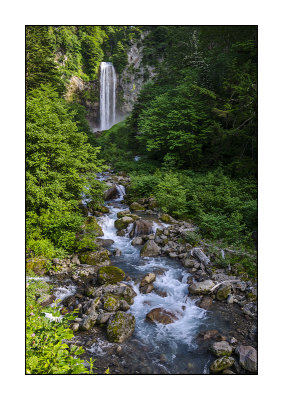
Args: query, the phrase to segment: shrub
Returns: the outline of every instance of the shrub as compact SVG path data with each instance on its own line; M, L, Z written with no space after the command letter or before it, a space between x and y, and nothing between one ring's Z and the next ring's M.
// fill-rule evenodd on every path
M26 299L26 370L27 374L83 374L90 372L83 366L83 360L77 358L84 350L76 346L70 346L64 341L69 340L73 337L73 332L68 326L68 322L75 317L72 314L61 316L59 311L53 308L48 308L42 309L36 301L35 297L41 287L41 282L32 281L27 284ZM50 312L55 319L52 321L46 317L44 312Z

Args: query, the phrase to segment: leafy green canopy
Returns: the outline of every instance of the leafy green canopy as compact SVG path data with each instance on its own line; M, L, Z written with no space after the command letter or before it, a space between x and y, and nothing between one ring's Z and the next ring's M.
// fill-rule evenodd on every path
M57 248L70 252L74 249L77 232L82 224L83 219L78 211L78 206L83 192L88 190L95 193L94 199L97 203L102 202L102 186L94 178L96 173L101 171L102 166L97 157L99 149L91 146L87 141L87 135L79 129L80 121L77 114L65 100L59 97L55 90L50 86L46 85L30 92L27 98L26 139L26 196L27 218L27 247L37 255L43 254L47 256L55 255Z
M193 168L198 170L223 165L228 173L238 176L256 176L257 165L257 27L186 27L182 26L172 27L149 27L149 32L144 41L144 62L155 66L157 74L152 83L144 85L129 120L131 134L141 143L140 154L145 154L151 159L168 162L177 167Z

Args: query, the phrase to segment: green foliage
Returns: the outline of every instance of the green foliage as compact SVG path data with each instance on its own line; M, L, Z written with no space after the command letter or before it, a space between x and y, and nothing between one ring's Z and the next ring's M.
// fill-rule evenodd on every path
M26 370L27 374L85 374L90 372L83 366L83 361L77 357L85 351L77 346L70 346L65 342L73 337L73 332L68 326L68 321L75 319L72 314L60 316L60 312L53 308L48 308L42 309L36 301L36 295L42 287L42 283L31 281L27 284L26 297ZM55 320L52 321L45 316L44 312L50 312Z
M156 198L157 202L160 207L162 211L167 212L175 216L183 216L186 212L186 192L183 186L179 182L178 177L172 173L165 173L159 181L154 194Z
M29 91L39 87L43 84L51 84L58 92L62 93L64 89L64 85L60 77L60 73L57 68L54 58L52 43L49 36L48 27L46 26L26 26L26 85L27 91Z
M83 126L82 120L83 116L77 116L76 110L69 106L65 100L61 99L51 86L41 86L41 88L30 92L27 101L26 148L26 194L27 216L27 247L34 255L43 255L47 257L53 257L57 252L61 255L74 251L76 247L76 233L82 224L83 220L79 213L78 205L82 194L87 186L90 198L101 203L103 187L94 180L95 173L101 171L101 162L97 160L98 149L91 146L87 141L87 134L80 130Z
M177 217L191 219L198 225L201 230L202 234L209 238L217 240L221 239L230 244L242 244L246 246L252 245L251 234L256 228L257 222L257 189L256 182L252 179L233 179L223 173L222 169L217 169L206 174L189 171L175 172L169 172L161 170L157 171L154 175L142 174L131 174L131 184L128 191L128 196L131 201L136 201L141 197L155 196L158 204L162 211L167 212Z
M199 243L201 239L200 235L194 231L187 231L185 235L185 241L192 245L193 246L197 246Z

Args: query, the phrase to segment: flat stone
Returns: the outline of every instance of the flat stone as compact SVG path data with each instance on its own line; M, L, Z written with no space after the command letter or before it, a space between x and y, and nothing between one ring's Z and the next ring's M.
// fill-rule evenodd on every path
M156 308L152 310L146 315L146 319L152 322L157 322L163 324L170 324L174 322L178 319L175 314L166 310L162 308Z
M192 294L208 294L214 286L215 285L213 281L211 280L206 280L202 282L196 282L190 285L189 288L189 293Z

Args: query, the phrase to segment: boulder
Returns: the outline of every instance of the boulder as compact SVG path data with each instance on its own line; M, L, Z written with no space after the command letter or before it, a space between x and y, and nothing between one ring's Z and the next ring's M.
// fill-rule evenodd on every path
M159 255L160 255L161 251L160 247L153 241L155 240L150 240L148 241L147 241L141 250L140 254L142 258L143 257L155 257Z
M200 267L200 263L193 259L188 257L185 257L182 261L183 266L187 268L194 268L198 269Z
M113 244L114 242L114 240L110 239L104 239L98 238L100 239L96 239L96 243L103 247L107 247Z
M246 370L252 372L257 372L257 351L252 346L248 346L241 345L237 346L235 352L239 357L239 362L242 367Z
M233 349L232 348L227 341L219 341L221 342L217 342L213 343L210 349L212 353L219 357L222 356L230 356L232 352Z
M127 300L120 300L120 310L124 311L128 311L130 309L130 305L125 301Z
M109 258L110 252L107 251L109 250L104 249L92 252L86 252L81 254L80 257L81 262L84 264L97 266L97 265L101 266L110 265L111 263Z
M121 300L126 300L127 302L128 303L132 305L134 301L133 300L133 299L136 295L135 291L132 288L132 287L122 283L118 283L114 285L112 284L108 285L104 285L98 288L95 288L94 293L93 291L93 296L98 297L104 296L106 294L110 294L116 296Z
M107 189L104 193L104 200L106 201L110 200L114 198L119 194L118 191L118 190L115 184L111 184L113 185L108 188L110 189Z
M196 282L190 285L189 288L189 293L194 295L203 294L208 294L215 284L214 283L212 280L206 280L202 282Z
M127 215L129 216L130 213L131 215L131 211L128 209L121 211L117 213L117 218L121 218Z
M121 343L123 342L133 334L135 327L135 318L132 314L126 313L122 311L118 311L115 315L111 320L109 320L107 327L107 335L108 339L110 342Z
M97 312L93 311L95 312L90 313L89 315L85 315L83 318L82 324L81 327L82 330L87 331L91 329L95 324L98 316Z
M145 210L145 207L144 207L140 204L136 202L133 202L130 206L130 210L132 211L136 211L140 210L141 211Z
M146 315L146 318L148 321L161 323L162 324L170 324L174 322L178 319L175 314L166 310L162 308L156 308L152 310Z
M117 230L122 230L127 228L130 224L134 222L134 219L130 217L126 216L123 217L119 219L115 220L114 224Z
M122 254L121 250L119 249L114 249L113 254L113 256L120 257Z
M220 372L229 368L233 365L235 361L234 358L226 356L223 356L223 357L216 359L210 366L210 370L213 374L214 373Z
M116 311L118 310L120 306L120 302L119 301L116 297L109 295L108 295L103 298L104 302L103 309L106 311L113 312L111 311Z
M213 303L213 299L209 296L204 296L197 304L197 306L206 310L208 310L211 306Z
M143 243L143 238L139 237L137 237L133 239L131 243L133 245L142 245Z
M138 219L140 220L136 220L133 225L133 228L130 233L130 237L133 238L139 236L150 235L152 232L153 234L153 228L152 230L153 225L152 221L142 220L144 219Z
M140 293L145 294L151 293L154 289L154 288L153 284L149 283L151 284L147 284L141 287L140 288Z
M153 273L148 273L150 274L145 275L142 280L140 284L140 287L142 287L151 283L155 281L156 277L157 276Z
M231 293L231 284L227 283L223 283L217 291L216 295L216 299L219 300L224 300L228 298L228 297Z
M168 224L174 224L172 223L176 222L170 215L166 214L162 214L160 217L160 220L165 223Z
M209 257L206 256L200 248L194 248L191 252L192 256L198 260L201 263L205 266L207 266L210 262L210 261Z
M104 313L100 313L97 318L96 323L99 324L103 324L107 323L110 318L113 317L114 313L112 312L102 312Z
M119 268L118 267L110 266L104 266L106 267L101 267L98 271L98 283L102 285L107 284L114 284L121 281L125 278L125 272Z

